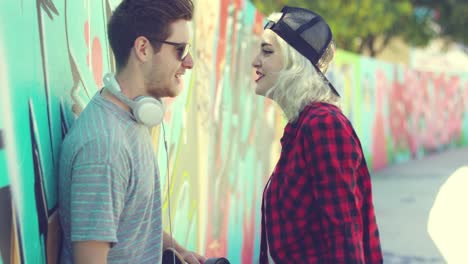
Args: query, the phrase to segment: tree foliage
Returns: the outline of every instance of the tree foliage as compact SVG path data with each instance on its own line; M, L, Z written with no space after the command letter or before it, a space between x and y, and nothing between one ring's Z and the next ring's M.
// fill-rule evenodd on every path
M468 45L468 0L438 0L440 1L432 0L413 0L412 3L416 6L432 9L434 14L434 20L440 28L439 29L439 35L450 41L453 41Z
M339 48L359 53L366 52L372 56L376 55L384 49L393 38L399 37L404 39L408 44L416 46L424 46L434 37L440 36L467 43L468 34L465 30L467 21L468 7L467 0L358 0L351 1L347 0L252 0L255 6L265 15L278 11L285 5L303 7L313 10L321 15L330 25Z

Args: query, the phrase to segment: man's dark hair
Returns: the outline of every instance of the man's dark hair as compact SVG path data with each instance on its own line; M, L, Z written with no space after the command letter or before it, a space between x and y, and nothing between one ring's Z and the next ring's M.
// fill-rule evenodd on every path
M162 44L152 40L165 40L171 35L170 28L170 24L180 19L191 20L193 16L193 10L194 8L192 0L123 0L117 7L113 13L108 23L108 34L109 42L114 54L118 71L127 64L130 52L136 38L143 36L149 39L155 51L159 51Z

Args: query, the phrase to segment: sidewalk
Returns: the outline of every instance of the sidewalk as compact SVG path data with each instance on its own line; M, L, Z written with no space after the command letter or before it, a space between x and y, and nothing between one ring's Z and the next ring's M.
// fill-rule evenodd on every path
M377 220L380 231L385 264L400 263L447 263L428 232L428 224L430 213L440 189L457 169L464 166L468 166L468 148L461 148L431 155L420 160L411 161L403 164L397 165L372 173L373 191ZM453 212L467 211L467 199L459 202L466 207L457 207ZM437 227L443 234L448 227L446 223L441 225L439 220ZM468 236L464 242L467 254L468 257ZM468 263L468 259L461 261L459 257L456 263ZM462 186L465 190L468 196L468 186ZM465 170L461 176L468 178ZM434 218L434 210L431 215L432 223ZM468 230L468 221L465 226ZM440 248L440 240L437 241Z

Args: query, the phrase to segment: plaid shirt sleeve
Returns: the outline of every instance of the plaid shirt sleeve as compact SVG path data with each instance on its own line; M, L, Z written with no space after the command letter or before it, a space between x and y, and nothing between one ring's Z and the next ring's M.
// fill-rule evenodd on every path
M325 251L325 263L365 263L363 244L363 231L362 218L360 206L362 198L357 186L358 176L357 169L363 157L360 145L350 124L342 115L329 114L307 122L304 131L308 136L303 136L303 148L306 162L313 177L311 187L312 196L316 203L319 217L319 223L323 233Z

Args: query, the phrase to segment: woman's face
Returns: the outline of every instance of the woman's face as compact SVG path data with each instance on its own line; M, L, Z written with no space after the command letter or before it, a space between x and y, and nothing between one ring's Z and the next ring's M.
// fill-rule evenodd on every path
M279 73L283 68L283 56L278 43L276 39L276 34L268 29L263 32L261 45L260 50L257 56L253 59L252 66L255 68L257 76L255 80L256 85L255 92L259 95L265 96L269 89L273 87L276 82L278 78Z

